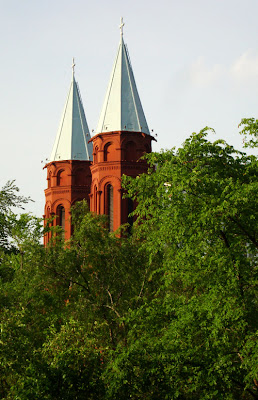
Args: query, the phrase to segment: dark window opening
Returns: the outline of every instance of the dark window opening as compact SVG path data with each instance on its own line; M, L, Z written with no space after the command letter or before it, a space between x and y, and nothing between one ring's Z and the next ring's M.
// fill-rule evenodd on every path
M113 216L114 212L113 201L113 189L112 185L108 185L107 188L107 207L108 223L109 231L112 232L113 230Z
M96 214L98 210L97 209L97 186L95 186L94 193L94 211Z
M62 186L63 184L63 174L64 176L63 172L65 171L62 170L58 172L57 177L57 186Z
M110 150L109 152L110 143L107 143L104 148L104 161L109 161L109 154Z
M63 228L64 231L65 229L65 210L63 206L58 206L57 211L57 225L58 225Z

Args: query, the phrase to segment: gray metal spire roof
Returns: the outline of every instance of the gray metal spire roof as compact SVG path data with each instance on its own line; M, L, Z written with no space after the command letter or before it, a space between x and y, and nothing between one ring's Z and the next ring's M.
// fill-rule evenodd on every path
M58 131L49 161L74 160L92 160L92 152L93 150L92 143L88 143L91 137L89 131L81 98L77 82L75 81L74 72L74 63L73 65L73 75L67 99Z
M121 19L121 40L119 46L117 55L106 94L99 120L97 128L95 133L114 131L128 131L143 132L147 134L150 134L137 89L127 48L123 40L123 34L122 29L124 24Z

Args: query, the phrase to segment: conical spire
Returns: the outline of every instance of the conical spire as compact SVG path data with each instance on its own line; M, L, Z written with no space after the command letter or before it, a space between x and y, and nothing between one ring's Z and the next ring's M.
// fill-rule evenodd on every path
M89 131L81 98L77 82L75 81L74 72L74 61L73 64L73 70L72 79L67 99L58 131L49 161L74 160L92 160L92 143L88 143L91 137Z
M128 51L123 39L123 28L124 24L122 18L120 27L121 31L121 38L116 59L114 65L104 102L97 127L96 133L115 131L129 131L150 133L148 127L141 103L137 89L129 56Z

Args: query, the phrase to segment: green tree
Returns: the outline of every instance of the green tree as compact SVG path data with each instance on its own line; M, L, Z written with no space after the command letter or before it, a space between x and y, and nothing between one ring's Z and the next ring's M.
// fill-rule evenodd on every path
M0 282L0 398L5 400L52 399L110 399L115 400L190 399L257 399L257 220L257 158L237 151L223 141L209 142L206 129L197 134L193 134L180 149L151 154L146 157L150 165L148 173L134 179L128 177L124 179L129 196L137 201L135 213L136 222L131 235L121 238L108 231L105 217L89 213L85 202L77 203L72 212L74 234L66 244L59 228L53 230L52 241L46 249L42 246L40 240L42 229L40 221L26 214L15 216L7 204L1 208L3 225ZM14 199L17 191L10 189Z
M240 133L245 136L244 141L244 147L249 147L254 148L258 146L258 121L254 118L244 118L239 125L242 129Z
M0 191L0 250L4 250L7 251L10 247L9 238L11 235L11 231L13 227L13 222L14 222L12 218L14 214L13 215L12 208L24 209L22 207L30 201L33 201L29 197L25 197L18 194L20 189L16 186L14 181L8 181L3 187Z
M109 398L132 399L215 399L258 398L257 389L257 233L258 214L257 193L257 158L237 151L223 141L208 142L206 128L198 134L193 134L180 149L151 154L146 157L150 165L149 173L133 179L128 177L124 180L130 197L138 201L136 212L138 226L134 233L139 239L139 243L152 257L161 252L162 261L154 277L159 279L159 288L151 301L146 302L128 316L128 326L127 347L118 346L113 359L105 373L110 383L108 391Z
M5 262L17 265L12 280L3 285L3 302L5 306L2 311L2 339L3 345L0 351L0 363L3 373L2 398L12 399L17 398L22 399L35 398L58 399L105 398L105 386L102 377L110 356L119 343L125 344L127 335L126 317L130 309L134 309L142 300L143 287L147 288L146 277L146 259L143 251L134 239L123 240L108 231L105 217L92 215L88 212L86 202L76 204L72 212L74 234L69 243L64 243L63 235L58 232L53 232L53 242L45 249L32 241L26 246L19 238L33 236L17 229L18 236L15 240L23 252L22 265L20 252L11 258L9 254Z
M74 233L69 243L64 245L62 237L58 237L59 243L56 242L47 249L45 268L61 288L68 288L67 306L76 318L88 324L88 329L94 333L94 337L99 339L103 346L115 348L118 342L126 340L126 329L124 318L130 308L134 308L141 300L142 289L145 284L146 276L146 257L143 249L139 247L138 241L131 237L125 240L108 231L106 217L91 214L88 210L86 202L76 203L72 211L72 217Z
M14 398L9 394L13 385L16 385L20 378L23 374L34 349L42 343L43 330L47 322L44 318L43 311L45 304L45 300L43 296L44 281L40 272L40 266L42 269L42 264L44 252L41 244L42 230L42 225L40 220L27 214L23 214L18 217L13 213L9 213L8 218L10 222L8 242L9 249L12 248L15 250L2 251L1 257L0 276L0 379L0 398Z

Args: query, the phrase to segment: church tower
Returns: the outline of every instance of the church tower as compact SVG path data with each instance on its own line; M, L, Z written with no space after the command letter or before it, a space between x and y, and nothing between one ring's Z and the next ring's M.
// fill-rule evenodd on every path
M121 186L121 178L123 174L134 177L142 173L146 172L148 167L145 161L139 159L145 154L151 152L151 143L154 138L150 134L137 89L129 56L128 51L123 39L123 21L121 18L121 36L117 55L114 65L98 124L95 136L90 141L93 145L93 162L91 167L92 179L90 198L90 210L98 214L107 214L109 221L109 227L110 231L114 231L119 228L121 224L133 222L128 217L134 206L132 200L123 198L123 190Z
M91 175L90 166L92 159L92 143L87 143L90 139L90 135L81 98L78 85L75 79L74 72L75 65L73 61L73 71L71 84L58 131L49 161L45 166L47 170L47 178L48 186L45 192L46 203L45 204L45 219L56 216L53 222L54 227L58 225L63 227L65 232L65 240L69 239L71 235L70 208L76 201L86 199L89 203L89 198L91 182ZM44 246L50 241L50 233L47 233L44 238Z

